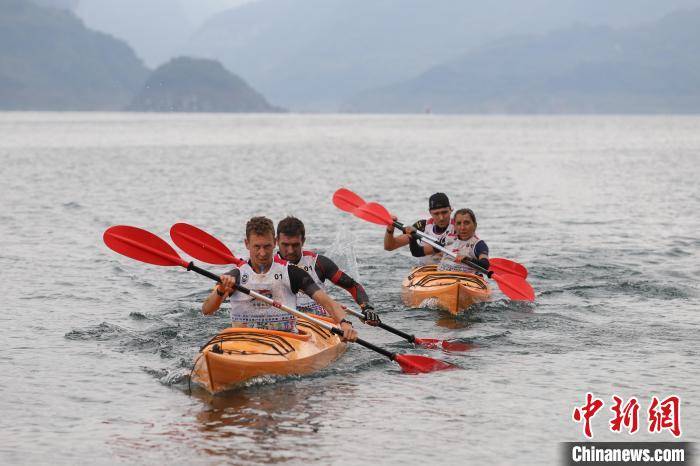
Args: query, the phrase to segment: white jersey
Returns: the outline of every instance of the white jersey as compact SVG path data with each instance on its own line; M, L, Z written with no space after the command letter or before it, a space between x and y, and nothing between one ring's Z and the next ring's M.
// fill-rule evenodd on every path
M466 240L461 240L455 236L453 240L447 243L445 247L456 255L465 257L473 261L477 259L475 249L476 245L480 240L478 236L474 235ZM443 256L438 265L437 270L452 271L471 273L477 273L476 270L465 264L455 262L454 258L444 255Z
M451 220L446 230L440 234L436 233L434 220L431 217L426 223L424 232L439 241L444 239L446 244L456 239L454 224L454 220ZM440 263L443 255L440 251L432 255L428 255L418 258L421 265L436 264Z
M321 290L325 291L324 283L322 282L315 271L317 258L317 254L311 251L305 251L302 252L302 257L296 265L308 273ZM300 290L297 294L296 299L296 303L297 309L303 312L307 312L313 314L325 316L329 316L329 314L322 306L317 303L310 297Z
M249 327L285 331L296 332L296 320L292 315L277 309L261 301L256 300L248 295L240 292L234 292L230 298L231 306L230 313L232 322L240 322ZM258 293L271 298L289 307L294 308L296 304L296 295L292 293L288 271L287 262L276 256L270 268L266 273L257 274L247 262L238 268L240 272L240 284Z

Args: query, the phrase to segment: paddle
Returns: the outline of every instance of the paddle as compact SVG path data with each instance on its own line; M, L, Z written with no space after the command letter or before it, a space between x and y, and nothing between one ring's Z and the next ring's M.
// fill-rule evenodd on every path
M534 291L530 284L520 276L509 274L496 274L495 272L487 270L475 263L470 261L465 261L469 266L495 280L503 293L513 300L519 300L534 301ZM390 214L382 205L375 202L369 202L357 208L353 211L354 215L370 222L386 226L393 226L403 231L405 226L399 222L392 219ZM456 256L453 252L441 246L430 239L429 235L424 234L423 232L417 231L417 232L427 244L449 256L455 258Z
M385 225L384 221L379 219L364 211L360 211L358 216L357 209L367 204L360 196L346 188L339 188L333 195L332 200L335 206L344 211L351 213L371 222ZM525 279L529 273L523 265L511 260L502 258L494 258L490 260L490 269L496 272L507 273L517 275ZM418 230L417 234L428 240L436 241L438 239ZM378 205L376 202L370 204ZM366 218L361 215L370 217Z
M219 282L218 276L182 259L169 244L157 236L145 230L130 226L120 225L108 228L103 235L103 240L108 247L118 253L137 260L151 264L165 266L179 266ZM418 355L409 355L393 353L366 341L358 338L355 342L382 355L399 364L404 373L422 373L457 368L449 363ZM321 326L338 335L344 334L340 329L325 322L293 309L245 287L238 284L237 290L278 309Z
M360 196L346 188L340 188L333 194L332 201L335 206L344 211L352 213L357 208L367 203L360 197Z
M524 279L526 279L528 275L527 269L521 264L508 259L500 258L489 258L490 265L489 270L496 272L505 273L511 274L519 276Z
M235 257L231 251L218 239L206 232L194 226L184 223L177 223L170 228L170 236L174 243L189 255L201 261L219 265L230 264L240 265L244 261ZM413 335L407 334L384 323L380 322L377 326L403 338L412 343L433 349L440 348L450 351L468 351L473 347L466 343L448 341L430 338L418 338ZM353 309L343 306L344 310L365 322L365 318L362 313Z

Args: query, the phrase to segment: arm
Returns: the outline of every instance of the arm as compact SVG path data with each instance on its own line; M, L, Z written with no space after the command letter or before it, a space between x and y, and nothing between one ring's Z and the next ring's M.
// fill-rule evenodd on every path
M488 258L489 254L489 250L487 244L481 239L475 246L475 254L477 258L476 263L485 269L489 270L490 264Z
M476 264L487 270L489 269L490 265L488 258L489 252L488 246L486 244L482 239L474 246L474 252L477 259L473 261ZM464 263L469 264L468 260L465 262L466 256L459 256L459 255L455 258L455 262L460 262Z
M240 271L237 269L233 269L220 277L220 282L215 286L202 304L202 313L205 315L211 315L219 309L223 301L235 291L235 286L238 282L240 275Z
M384 238L384 250L390 251L410 244L411 236L410 234L413 228L424 232L426 224L426 220L420 220L415 222L412 227L405 227L404 234L394 237L394 226L388 226ZM396 216L392 216L392 220L396 220Z
M417 235L411 235L409 244L411 253L414 257L421 257L435 253L435 249L431 245L419 243L418 244L419 238Z
M384 241L384 249L387 251L391 251L407 245L411 236L404 234L397 236L393 235L394 231L393 227L389 227L385 232Z
M354 341L357 337L356 331L352 328L352 324L344 318L346 314L341 305L333 300L318 286L307 272L296 266L289 264L288 271L290 280L291 290L295 295L300 290L326 309L343 332L343 339L349 341Z
M315 292L311 297L315 301L326 309L329 313L336 323L340 323L346 316L346 313L343 309L341 305L332 299L329 295L319 288Z
M357 282L351 277L344 272L330 259L322 255L318 255L316 262L315 270L321 281L329 280L334 284L346 290L353 298L358 305L362 308L368 305L370 300L361 284Z

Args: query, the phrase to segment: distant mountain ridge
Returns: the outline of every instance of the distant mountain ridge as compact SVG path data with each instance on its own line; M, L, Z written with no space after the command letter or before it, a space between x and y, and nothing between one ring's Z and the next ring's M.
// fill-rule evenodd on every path
M617 0L613 2L596 0L500 0L485 2L466 0L260 0L213 17L195 34L184 50L184 54L214 58L235 71L271 99L293 109L317 111L335 111L349 98L364 90L405 80L432 67L456 58L489 42L510 34L539 32L567 27L577 20L585 24L605 24L624 26L658 18L678 7L700 4L699 0Z
M218 62L212 60L178 57L157 68L149 77L143 89L138 93L127 109L137 111L168 112L279 112L283 109L270 105L265 98L238 77L230 73Z
M700 112L700 9L696 8L671 14L658 21L634 28L618 29L578 26L540 36L516 36L500 40L466 54L462 58L433 68L410 80L361 93L346 102L342 110L356 112L420 112L428 110L436 112L453 113L690 113Z
M127 44L110 36L88 29L69 9L74 3L68 0L41 0L42 6L26 0L0 0L0 110L123 110L127 108L140 111L227 112L278 112L283 110L271 105L255 90L242 80L225 69L220 63L209 60L182 58L171 61L151 73Z
M144 61L147 66L155 68L177 55L196 26L191 24L178 0L81 0L74 12L91 28L105 32L128 43Z
M1 0L0 5L0 109L19 110L61 110L122 109L146 78L149 71L127 45L105 34L86 29L80 20L68 11L38 6L25 0Z

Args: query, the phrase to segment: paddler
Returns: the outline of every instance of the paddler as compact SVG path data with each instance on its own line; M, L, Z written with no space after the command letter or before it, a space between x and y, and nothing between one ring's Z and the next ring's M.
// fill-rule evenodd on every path
M289 216L279 222L277 228L277 237L278 257L298 266L308 273L319 287L325 290L324 284L326 280L346 290L353 298L362 310L367 324L376 326L380 321L362 285L357 282L337 266L332 260L325 256L303 248L305 241L305 227L301 219ZM300 291L297 295L297 309L304 312L327 316L328 312L313 299Z
M345 312L340 304L331 299L316 283L306 271L274 255L275 237L274 225L271 220L265 217L253 217L246 224L245 246L248 250L250 258L246 263L220 276L220 281L205 300L202 306L202 314L209 315L217 311L226 297L230 297L231 306L230 313L233 327L249 327L292 332L297 333L296 320L294 316L256 300L243 293L235 293L236 284L240 284L292 308L296 306L297 294L301 290L327 311L343 332L343 340L353 341L358 337L350 321L345 319Z
M384 239L384 249L390 251L404 246L409 245L413 256L418 257L422 265L432 264L436 264L440 262L442 255L439 251L434 251L428 254L423 251L420 244L411 240L411 233L417 229L435 238L438 243L442 245L450 241L454 238L454 223L451 219L452 210L448 196L444 193L438 192L429 197L429 210L430 218L417 221L411 227L406 227L403 234L398 236L394 236L395 227L391 226L387 227ZM392 217L395 221L397 217Z
M454 259L445 255L441 259L437 268L438 271L454 271L470 273L479 273L462 260L472 261L483 268L488 270L490 265L488 257L489 251L487 244L476 235L477 222L474 212L470 209L465 208L456 211L453 219L456 236L444 246L456 255ZM426 255L434 253L434 248L429 245L418 245L418 240L411 236L412 250L415 249L421 253Z

